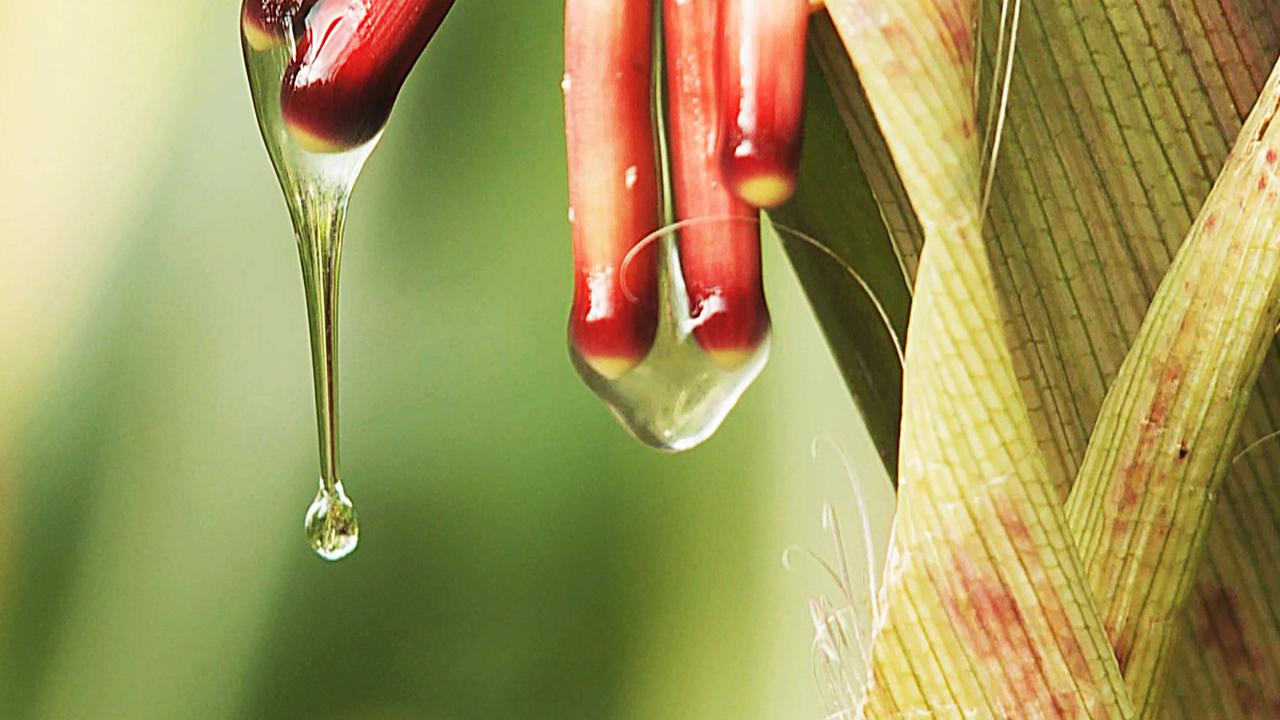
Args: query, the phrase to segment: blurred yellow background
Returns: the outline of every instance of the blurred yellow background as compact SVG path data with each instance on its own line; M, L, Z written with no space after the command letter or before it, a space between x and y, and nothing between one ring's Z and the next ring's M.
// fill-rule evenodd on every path
M887 484L783 255L771 239L766 258L775 334L772 363L719 433L703 447L679 456L655 455L625 435L569 368L563 339L571 282L561 119L561 6L555 2L461 0L413 74L354 198L344 260L341 348L345 480L361 511L361 547L349 560L330 565L313 556L302 535L302 515L315 490L316 456L306 328L297 258L286 212L255 126L240 57L236 1L0 2L0 720L266 719L453 720L490 718L797 719L823 716L812 676L807 597L831 588L811 564L789 574L778 558L793 543L831 554L819 520L826 500L854 525L847 475L833 452L811 457L813 439L828 435L848 452L872 499L877 537L888 531Z

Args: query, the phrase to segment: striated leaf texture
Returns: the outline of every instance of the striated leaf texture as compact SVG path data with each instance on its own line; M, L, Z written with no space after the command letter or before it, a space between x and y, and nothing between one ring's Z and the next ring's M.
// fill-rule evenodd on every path
M1280 6L1263 0L1104 2L1059 0L1025 4L1006 131L988 231L1021 373L1046 455L1068 481L1078 466L1107 389L1135 336L1149 300L1202 204L1260 90L1280 46ZM1208 542L1209 550L1181 632L1186 638L1174 666L1200 669L1193 683L1177 683L1163 717L1205 717L1275 718L1280 696L1280 641L1276 643L1279 577L1266 549L1280 546L1280 507L1273 479L1280 470L1280 454L1273 445L1262 447L1230 472ZM1273 356L1262 370L1256 399L1242 423L1246 441L1280 427L1280 365ZM1126 513L1123 496L1104 498L1102 512L1114 518ZM1109 598L1119 609L1134 601L1122 593Z
M1017 372L1059 496L1066 497L1105 395L1139 327L1148 302L1204 200L1280 49L1280 5L1263 0L1167 0L1137 3L1091 0L1024 2L1004 138L986 232ZM1273 480L1280 468L1280 444L1265 443L1231 466L1207 541L1207 559L1193 588L1182 626L1183 641L1175 662L1181 680L1172 686L1162 717L1276 717L1280 710L1280 576L1273 559L1280 550L1280 491ZM893 192L896 168L884 164L874 124L848 65L839 63L841 51L818 14L811 33L835 102L897 248L891 252L911 274L920 241L913 211ZM1254 399L1240 427L1246 443L1280 427L1280 363L1273 352L1262 368ZM985 87L992 71L1000 2L985 0Z
M1158 289L1136 339L1108 395L1067 504L1068 520L1115 652L1142 717L1158 717L1170 658L1180 628L1177 621L1198 566L1215 496L1232 459L1238 431L1266 351L1280 319L1280 123L1274 123L1280 104L1280 69L1254 111L1194 227Z
M1130 717L1126 690L1084 582L1079 560L1067 535L1060 499L1040 450L1014 370L979 219L981 167L973 90L973 3L930 0L842 0L827 5L861 80L926 242L919 260L906 349L897 523L873 638L871 676L863 710L866 717L1006 717L1021 716Z

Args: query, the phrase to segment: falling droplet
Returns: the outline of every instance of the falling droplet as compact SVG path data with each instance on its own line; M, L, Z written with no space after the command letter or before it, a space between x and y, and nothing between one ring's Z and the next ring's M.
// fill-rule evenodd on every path
M311 546L318 555L327 560L334 561L344 558L356 549L359 533L358 518L353 504L347 496L340 481L329 488L322 478L320 489L307 512L305 520L305 531Z
M337 355L337 317L340 258L347 207L352 190L362 168L381 134L358 146L338 152L312 152L300 146L285 127L280 102L282 82L290 59L294 56L301 20L295 13L307 3L281 3L294 10L276 19L278 34L266 35L251 20L247 3L243 23L243 50L259 127L288 206L300 256L309 323L321 471L320 492L306 513L306 533L316 553L328 560L339 560L354 551L358 537L355 509L343 489L339 471Z
M643 360L613 378L600 371L599 362L591 363L571 344L570 352L574 367L587 385L607 406L624 427L641 442L660 450L675 452L691 449L711 437L767 363L770 341L767 328L755 344L736 353L710 352L701 345L694 331L724 309L720 296L712 295L692 311L675 243L670 237L656 243L659 256L659 320L653 343Z

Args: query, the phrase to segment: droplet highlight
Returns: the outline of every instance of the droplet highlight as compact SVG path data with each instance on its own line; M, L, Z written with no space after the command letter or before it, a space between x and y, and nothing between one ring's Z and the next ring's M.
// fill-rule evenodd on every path
M305 533L314 551L325 560L335 561L344 558L356 549L359 537L358 518L353 504L346 495L341 482L336 482L331 489L322 479L320 488L305 517Z

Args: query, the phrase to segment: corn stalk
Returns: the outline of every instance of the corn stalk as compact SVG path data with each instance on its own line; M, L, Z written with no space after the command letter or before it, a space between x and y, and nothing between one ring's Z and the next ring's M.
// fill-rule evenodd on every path
M887 306L906 303L914 284L900 444L884 392L858 373L883 352L882 334L848 334L873 322L862 304L831 302L834 279L812 270L818 262L799 247L791 252L856 397L887 459L901 452L899 513L865 709L870 717L918 710L939 715L1017 716L1272 717L1280 705L1280 616L1272 603L1280 578L1265 558L1280 545L1280 500L1268 481L1280 467L1280 453L1264 443L1234 463L1238 448L1278 427L1280 365L1265 356L1275 324L1269 132L1273 106L1265 99L1242 131L1280 47L1280 9L1262 0L1131 2L1051 0L1023 5L987 219L979 235L960 222L983 197L983 145L955 137L955 124L974 120L974 138L991 138L995 127L984 114L1012 37L1000 3L833 1L814 20L812 53L830 90L810 100L809 138L844 150L839 161L808 160L798 199L776 216L821 238L872 282ZM854 197L845 214L858 239L821 231L832 223L809 197L841 181ZM1164 692L1163 679L1171 662L1189 674ZM979 49L976 63L964 62L964 37ZM1099 626L1107 633L1106 651L1093 656ZM902 268L896 280L870 263ZM1225 170L1227 148L1241 138Z

